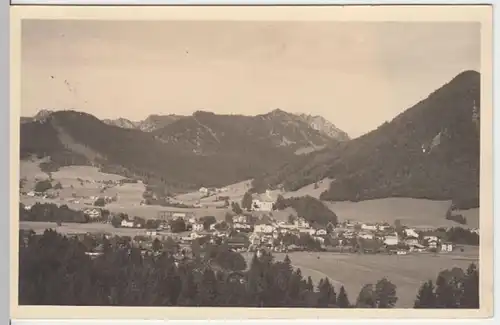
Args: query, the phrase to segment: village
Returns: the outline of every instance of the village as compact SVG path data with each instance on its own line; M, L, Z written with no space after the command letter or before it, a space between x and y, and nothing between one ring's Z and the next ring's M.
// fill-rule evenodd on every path
M88 195L77 195L73 185L65 189L58 183L54 186L49 182L43 180L36 183L35 190L20 192L21 196L35 200L36 204L57 202L59 206L68 204L82 213L89 224L102 224L101 229L91 231L79 229L78 224L65 231L66 235L89 235L96 238L103 234L110 239L119 229L121 234L126 234L130 230L130 240L146 252L156 239L161 242L172 241L189 250L193 242L227 243L232 250L239 252L256 252L262 250L287 253L295 251L327 252L369 254L389 254L400 255L430 253L446 253L457 249L457 245L446 240L446 229L415 229L398 223L392 225L386 222L367 223L354 220L344 220L335 224L331 222L325 225L311 224L302 216L290 213L284 217L284 212L275 210L276 199L269 190L262 194L252 194L249 209L241 209L235 198L223 193L229 193L231 188L201 188L185 202L177 198L168 198L166 205L171 208L167 210L159 209L154 217L134 216L123 213L110 212L106 206L125 200L116 190L111 196L106 190L121 187L129 183L138 183L127 179L100 181L77 179L76 186L96 187L100 192L90 191ZM138 205L146 209L149 205L148 198L156 200L156 194L145 191ZM222 209L225 213L224 217L211 215L207 207ZM33 204L24 204L22 208L28 211L33 208ZM70 191L70 195L61 196L61 190ZM57 222L56 231L63 224L68 221ZM479 229L470 230L478 235ZM92 250L89 254L100 254Z

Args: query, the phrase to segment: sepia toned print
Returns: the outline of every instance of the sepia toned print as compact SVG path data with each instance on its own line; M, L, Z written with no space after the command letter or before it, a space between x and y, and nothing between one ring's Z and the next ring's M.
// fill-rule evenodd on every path
M128 9L65 8L65 14L27 7L14 11L17 42L13 41L14 94L20 99L13 104L14 154L13 169L19 172L13 182L15 258L14 312L21 318L47 314L51 317L162 318L162 312L179 318L332 317L443 317L452 308L454 317L482 317L491 315L492 284L491 177L491 141L491 95L491 24L488 7L447 7L426 8L435 18L406 18L425 13L421 7L358 7L335 20L335 8L251 7L246 16L235 8L189 8L138 8L134 15ZM225 315L224 308L231 307L237 315ZM331 10L328 20L320 10Z

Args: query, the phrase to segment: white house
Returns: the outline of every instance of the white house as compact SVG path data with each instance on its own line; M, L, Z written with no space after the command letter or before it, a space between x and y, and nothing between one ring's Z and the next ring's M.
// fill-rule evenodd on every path
M234 223L233 226L234 229L237 230L247 230L251 228L251 226L247 224L243 223Z
M206 195L210 192L209 191L207 188L203 187L202 186L199 190L199 194L200 193L204 195Z
M368 239L373 239L374 237L374 235L370 233L359 233L358 236L359 238ZM389 243L388 245L390 245Z
M390 226L388 225L378 225L377 227L379 231L384 231L390 228Z
M83 212L92 219L99 218L101 216L101 212L97 209L87 209Z
M182 219L186 218L186 213L180 212L175 212L177 213L173 213L172 216L173 219L184 218Z
M153 230L149 230L145 233L149 236L155 236L157 235L157 231Z
M254 232L257 233L263 233L270 234L274 231L274 227L271 225L263 224L259 224L261 225L256 225L254 228Z
M409 246L415 246L419 245L418 239L414 237L410 237L405 240L405 244Z
M35 192L33 191L31 191L27 193L27 196L34 197L35 196Z
M303 218L298 218L294 221L294 225L299 228L310 228L310 224Z
M233 216L232 219L233 223L245 223L247 221L247 217L243 215L236 215L238 216Z
M25 210L31 210L32 206L28 205L24 206Z
M318 242L322 245L324 244L325 240L323 237L313 236L313 239Z
M252 211L263 211L267 212L272 211L274 202L266 201L262 201L257 199L253 199L255 200L252 200Z
M361 226L361 229L367 231L375 231L377 230L377 226L372 224L364 224L364 222Z
M418 238L419 236L419 235L414 229L410 228L406 228L405 230L404 228L404 232L407 237L411 237Z
M398 235L396 234L388 236L387 235L384 239L384 244L388 246L394 246L398 244L399 240Z
M315 234L318 236L323 236L327 235L327 231L324 229L318 229Z
M204 230L204 226L203 223L194 223L192 227L194 227L191 229L195 232L200 232Z
M441 246L441 251L444 252L449 252L453 251L453 244L451 243L443 243Z
M438 242L439 240L437 236L433 236L433 235L431 236L424 236L424 238L423 239L429 242L434 241L434 242Z
M134 226L134 222L132 221L126 220L128 219L123 219L121 223L121 226L124 227L133 228Z

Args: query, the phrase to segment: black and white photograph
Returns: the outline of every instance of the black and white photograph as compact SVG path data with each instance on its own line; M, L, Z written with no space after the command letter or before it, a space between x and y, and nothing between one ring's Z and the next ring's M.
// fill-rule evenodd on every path
M491 98L482 89L492 71L485 71L483 33L492 27L477 20L378 20L234 19L143 19L114 19L84 18L24 18L19 20L18 92L20 96L16 124L19 141L15 149L19 175L15 190L16 237L17 301L18 306L155 307L197 307L284 308L321 310L356 309L376 309L433 310L491 308L492 280L483 280L481 267L492 268L491 255L482 255L484 234L492 246L491 213L491 189L483 189L483 177L491 161L491 148L484 144L484 117L491 120Z

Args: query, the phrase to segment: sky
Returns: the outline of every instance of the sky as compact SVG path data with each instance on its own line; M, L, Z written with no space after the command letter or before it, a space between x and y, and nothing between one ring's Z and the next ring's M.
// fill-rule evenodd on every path
M304 113L323 116L352 137L356 137L372 130L412 106L464 70L480 70L480 25L476 23L432 22L352 22L150 21L24 20L22 24L21 57L21 116L32 116L42 109L72 109L89 113L101 118L124 117L135 121L144 119L151 114L190 114L201 109L222 114L256 115L279 109L293 113Z

